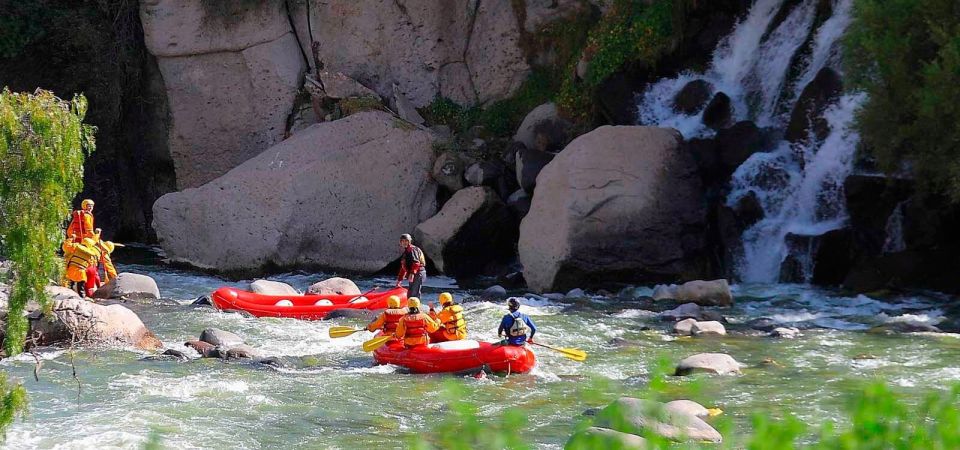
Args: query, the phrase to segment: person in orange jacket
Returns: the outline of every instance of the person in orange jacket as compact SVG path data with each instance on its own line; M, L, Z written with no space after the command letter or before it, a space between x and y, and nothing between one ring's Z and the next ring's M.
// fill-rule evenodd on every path
M428 315L420 312L420 300L415 297L408 299L408 313L402 317L398 323L395 334L397 338L403 341L404 345L408 348L430 344L430 333L437 331L441 325Z
M436 320L440 323L441 327L438 331L430 334L431 341L438 342L462 340L466 338L467 332L466 324L463 314L463 310L462 306L454 303L452 295L446 292L440 294L439 299L441 309L439 313L435 312L433 307L430 308L430 317Z
M94 288L100 280L96 270L101 254L95 241L91 238L84 238L79 243L75 242L75 236L71 235L63 244L64 257L66 266L65 277L70 284L71 289L76 290L81 297L92 296Z
M103 266L104 273L103 282L105 284L117 278L117 272L115 267L112 262L111 255L116 247L123 247L123 244L119 244L109 241L97 240L97 246L101 253L101 257L98 263Z
M371 332L381 331L383 335L394 335L398 327L400 321L408 312L400 307L401 302L399 296L393 295L388 298L387 304L388 308L381 313L372 321L367 325L366 329Z
M81 203L81 209L72 212L70 224L68 225L66 233L68 237L73 236L73 242L78 243L85 238L93 238L96 233L94 226L94 218L93 213L94 205L94 201L90 199L84 199Z

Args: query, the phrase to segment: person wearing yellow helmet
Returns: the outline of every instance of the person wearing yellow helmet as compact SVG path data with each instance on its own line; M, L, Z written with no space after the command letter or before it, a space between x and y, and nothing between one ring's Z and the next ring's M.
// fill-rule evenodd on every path
M95 284L99 281L99 277L96 273L97 264L102 256L93 238L84 238L77 242L75 236L71 235L62 245L66 268L64 275L72 288L76 290L81 297L92 295L93 291L87 287ZM91 279L91 267L97 279Z
M440 294L439 301L441 308L438 314L431 305L430 312L430 317L436 320L441 324L441 328L436 332L430 334L431 341L436 342L462 340L466 338L467 332L466 324L463 314L463 309L461 305L454 303L453 296L449 293L445 292Z
M401 308L401 302L399 296L393 295L388 298L387 306L389 307L382 312L372 321L367 325L366 329L371 332L381 331L383 335L391 335L395 334L399 321L405 315L407 311Z
M111 253L118 247L123 247L123 244L119 244L109 241L104 241L100 240L96 243L101 253L101 257L99 262L102 266L104 271L104 283L108 283L117 277L117 272L115 267L112 262Z
M71 217L71 221L67 228L67 237L73 236L74 242L78 243L85 238L92 238L95 234L93 210L94 208L94 201L90 199L84 199L81 203L81 208L72 212Z
M403 341L405 346L409 348L422 345L426 345L430 343L430 334L436 331L440 328L440 324L429 316L420 311L420 300L415 297L408 299L408 313L402 317L398 323L395 335L399 339Z

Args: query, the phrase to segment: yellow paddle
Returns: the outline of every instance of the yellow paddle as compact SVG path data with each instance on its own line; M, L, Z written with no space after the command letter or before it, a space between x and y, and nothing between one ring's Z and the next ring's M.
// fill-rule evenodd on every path
M587 353L581 350L572 348L563 348L555 347L537 342L533 342L532 344L550 349L555 351L561 354L566 357L575 361L581 362L585 361L587 357Z
M379 336L367 341L362 344L362 348L364 352L371 352L379 348L385 344L389 341L394 338L392 335L387 335L383 336Z
M329 338L337 338L346 337L351 335L357 332L364 331L364 329L356 329L351 327L345 326L334 326L329 329Z

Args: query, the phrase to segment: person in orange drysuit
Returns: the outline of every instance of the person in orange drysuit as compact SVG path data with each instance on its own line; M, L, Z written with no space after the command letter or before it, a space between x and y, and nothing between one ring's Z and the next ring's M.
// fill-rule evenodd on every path
M78 243L85 238L93 238L96 233L94 226L94 218L93 213L94 205L94 201L90 199L84 199L81 203L81 209L71 212L71 220L67 228L66 234L68 237L73 236L74 243Z
M65 276L72 289L76 290L81 297L87 297L92 296L95 287L99 287L99 276L97 272L97 265L101 258L101 253L96 242L91 238L84 238L79 243L75 242L75 236L71 235L69 239L65 240L62 247L66 266Z

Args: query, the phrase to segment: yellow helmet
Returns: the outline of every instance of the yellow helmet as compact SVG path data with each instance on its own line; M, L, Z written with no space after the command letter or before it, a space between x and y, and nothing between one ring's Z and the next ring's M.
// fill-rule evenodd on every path
M421 304L419 298L415 297L412 297L408 299L408 307L411 308L419 308Z
M103 247L106 251L108 254L113 252L115 249L115 245L113 242L109 241L101 241Z
M84 209L88 207L88 206L92 206L96 203L91 199L83 199L81 203L81 208Z
M387 301L388 308L399 308L401 304L399 296L393 295L388 298L388 303Z
M439 295L439 301L441 305L446 305L453 302L453 298L451 294L446 292L444 292Z

